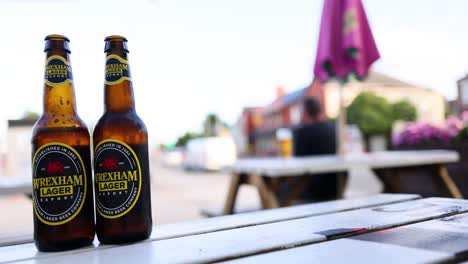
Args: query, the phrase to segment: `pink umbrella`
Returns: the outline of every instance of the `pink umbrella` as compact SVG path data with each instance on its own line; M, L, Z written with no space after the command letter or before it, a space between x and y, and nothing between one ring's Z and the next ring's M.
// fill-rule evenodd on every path
M366 76L372 63L376 61L380 56L373 37L361 0L324 0L324 4L321 23L314 73L320 80L324 82L330 79L335 79L339 81L340 85L340 97L337 135L338 143L338 154L343 155L343 149L345 113L343 106L342 91L343 85L352 75L361 80Z

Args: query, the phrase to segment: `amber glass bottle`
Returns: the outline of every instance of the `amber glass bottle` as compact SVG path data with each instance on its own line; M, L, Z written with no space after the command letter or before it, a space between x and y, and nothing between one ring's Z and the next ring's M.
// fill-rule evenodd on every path
M69 40L65 36L57 35L50 35L45 38L46 65L45 71L43 111L42 115L33 128L32 143L33 206L34 212L34 238L36 246L40 251L57 251L75 248L91 244L95 234L93 192L90 151L90 136L87 128L83 121L77 115L70 58Z
M127 39L120 36L110 36L105 39L106 66L104 92L105 111L95 128L93 133L96 206L96 229L99 242L108 244L123 243L145 239L150 236L152 229L150 178L148 154L148 135L146 127L135 111L135 104L132 83L128 61Z

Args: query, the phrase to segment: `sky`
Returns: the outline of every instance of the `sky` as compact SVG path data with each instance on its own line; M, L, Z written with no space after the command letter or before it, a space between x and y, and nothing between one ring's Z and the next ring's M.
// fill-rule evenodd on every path
M137 111L148 127L151 142L170 142L186 131L199 131L205 115L210 112L216 113L228 123L234 123L245 106L265 105L274 99L276 86L283 86L288 92L304 87L311 83L323 0L115 0L111 1L71 0L0 0L0 28L2 59L0 73L3 92L0 96L0 136L6 132L6 120L20 118L25 111L42 112L44 52L44 37L49 34L63 34L70 38L71 57L78 111L83 120L90 125L96 122L103 112L104 52L104 37L118 33L128 38L129 58L135 93ZM429 88L451 99L457 96L456 81L468 73L468 37L466 33L468 1L460 0L443 1L437 0L395 0L389 1L363 0L381 56L373 69L410 83Z

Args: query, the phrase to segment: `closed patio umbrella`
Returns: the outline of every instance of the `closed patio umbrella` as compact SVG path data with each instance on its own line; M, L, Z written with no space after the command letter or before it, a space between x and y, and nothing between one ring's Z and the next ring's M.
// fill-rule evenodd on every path
M344 138L345 116L343 101L343 90L344 83L348 81L351 76L360 79L365 78L371 66L380 56L371 31L361 0L324 0L316 58L314 70L315 77L320 79L323 83L333 78L339 82L339 114L337 120L337 152L340 156L344 156Z

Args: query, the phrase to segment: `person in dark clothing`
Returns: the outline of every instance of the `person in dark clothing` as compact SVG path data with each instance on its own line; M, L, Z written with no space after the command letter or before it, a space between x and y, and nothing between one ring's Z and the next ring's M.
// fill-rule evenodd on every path
M336 154L336 133L334 122L320 120L321 108L320 101L314 98L308 98L304 101L303 108L304 112L310 121L293 129L293 155L298 157L319 155L332 154ZM335 172L330 174L310 175L304 176L304 179L297 179L305 182L304 190L299 196L300 199L316 200L323 200L336 199L338 195L338 176Z
M308 117L310 121L293 129L293 150L294 156L306 156L328 154L336 154L336 135L334 122L320 120L321 108L320 101L314 98L308 98L303 103L304 112Z

